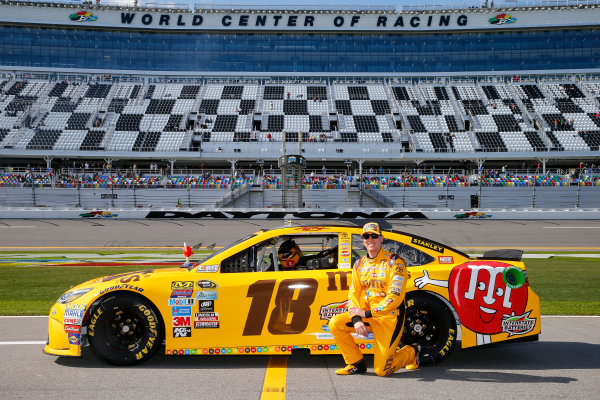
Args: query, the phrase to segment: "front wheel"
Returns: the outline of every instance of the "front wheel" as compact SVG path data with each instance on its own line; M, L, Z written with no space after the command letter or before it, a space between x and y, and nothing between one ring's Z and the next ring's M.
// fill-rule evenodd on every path
M155 309L146 300L126 294L113 296L102 301L92 314L88 328L88 338L93 353L99 358L109 363L117 365L133 365L149 359L158 349L161 343L162 333L162 327Z
M417 344L421 346L420 357L420 365L431 365L436 364L447 358L455 346L457 335L457 328L456 321L451 310L445 303L430 296L421 294L416 294L406 300L406 310L403 335L402 340L403 344Z

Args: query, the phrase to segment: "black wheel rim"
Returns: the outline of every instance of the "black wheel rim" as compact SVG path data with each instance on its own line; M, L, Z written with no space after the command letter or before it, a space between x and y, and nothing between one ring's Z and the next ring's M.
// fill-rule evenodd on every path
M405 344L419 344L422 350L426 350L435 347L439 340L440 336L440 323L439 319L434 312L426 308L412 310L408 309L405 317L404 330L404 334L403 336Z
M124 309L115 309L106 322L105 329L105 337L108 345L114 349L124 352L130 352L138 348L144 338L144 316L132 310Z

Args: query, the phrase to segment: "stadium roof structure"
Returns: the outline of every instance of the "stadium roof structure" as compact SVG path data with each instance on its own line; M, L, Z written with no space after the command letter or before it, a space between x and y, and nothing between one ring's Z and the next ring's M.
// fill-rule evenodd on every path
M168 4L128 6L107 2L0 1L0 154L4 159L59 158L150 159L185 160L189 162L276 159L281 153L282 131L290 142L302 137L305 156L308 160L340 163L350 159L392 164L424 161L559 159L567 160L598 159L600 143L600 11L598 2L539 3L514 7L444 8L421 5L397 7L381 6L215 6Z

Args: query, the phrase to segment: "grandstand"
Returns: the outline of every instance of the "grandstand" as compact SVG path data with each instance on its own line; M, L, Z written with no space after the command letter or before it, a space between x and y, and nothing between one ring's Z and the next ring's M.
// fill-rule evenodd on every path
M308 170L335 169L337 174L306 175L301 183L305 190L337 189L346 191L333 205L354 202L350 190L385 190L409 187L466 187L597 186L598 176L594 169L600 158L600 3L593 1L555 2L458 8L434 6L404 7L253 7L185 6L131 1L130 5L101 2L0 0L0 168L4 168L0 187L32 187L110 189L134 186L139 189L211 189L224 192L204 204L221 204L232 189L281 190L282 185L299 185L295 182L282 183L276 167L282 152L282 140L301 143ZM162 170L125 176L114 170L83 170L83 163L112 165L123 170L159 164ZM366 206L405 205L396 195L367 194ZM407 172L427 166L459 173L435 173L435 169L417 176ZM371 175L367 170L382 167L394 173ZM74 163L82 170L77 173L64 172ZM204 167L221 171L204 177ZM299 151L297 146L288 146L288 154ZM509 171L491 176L490 169ZM241 201L253 204L250 193ZM203 172L187 173L185 167Z

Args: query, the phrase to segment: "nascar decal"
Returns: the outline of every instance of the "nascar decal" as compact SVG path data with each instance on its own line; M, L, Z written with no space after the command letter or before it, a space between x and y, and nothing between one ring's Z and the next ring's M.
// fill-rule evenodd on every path
M511 325L512 317L518 316L526 320L529 314L525 315L525 309L528 299L528 291L525 285L515 289L508 287L503 278L503 271L512 265L497 261L487 260L483 261L471 261L460 265L453 268L448 281L430 279L428 273L424 271L425 276L415 279L415 285L419 290L430 284L437 286L449 288L449 297L451 303L457 311L460 320L463 325L477 334L477 345L489 343L489 336L513 329L517 324ZM535 319L531 319L532 325L528 332L532 330L535 325ZM527 332L519 332L523 334Z
M441 264L454 264L453 257L454 256L438 256L438 263Z
M199 290L213 290L218 288L218 284L215 282L211 280L201 280L196 282L196 288Z
M348 300L336 303L331 303L320 307L320 320L330 320L334 316L342 313L348 311Z
M69 304L66 308L64 313L63 324L66 325L81 325L85 313L86 305L84 304Z

